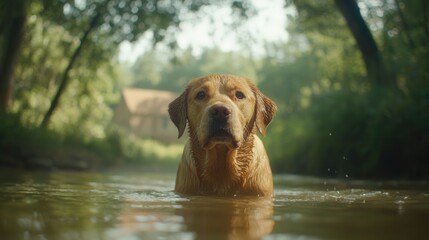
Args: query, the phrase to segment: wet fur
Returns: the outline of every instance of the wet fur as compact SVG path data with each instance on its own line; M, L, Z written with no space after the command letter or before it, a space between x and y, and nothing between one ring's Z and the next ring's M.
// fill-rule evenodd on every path
M171 119L179 131L179 137L183 134L187 124L188 128L189 139L185 147L182 158L177 171L175 190L180 193L193 194L238 195L254 195L267 196L272 194L273 186L271 170L266 152L262 143L256 134L257 128L264 136L267 126L273 117L277 107L270 99L263 95L251 81L240 77L229 75L211 75L192 80L182 94L168 106ZM212 102L220 102L231 107L233 112L230 121L233 134L231 143L220 144L216 143L210 143L210 139L206 139L207 124L207 110ZM246 91L248 99L243 102L238 103L226 97L226 93L219 93L231 86ZM208 100L206 105L196 102L193 97L194 91L203 85L208 86L213 93L213 97ZM198 103L201 106L195 107ZM205 145L206 140L209 144Z

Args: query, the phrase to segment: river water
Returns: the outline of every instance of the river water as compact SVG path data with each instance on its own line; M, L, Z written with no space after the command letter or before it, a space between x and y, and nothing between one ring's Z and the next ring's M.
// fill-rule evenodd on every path
M275 176L275 195L271 198L243 197L229 198L223 197L181 196L173 192L174 182L174 173L135 173L26 172L0 171L0 239L253 239L426 239L429 235L429 182L366 181L332 180L285 175Z

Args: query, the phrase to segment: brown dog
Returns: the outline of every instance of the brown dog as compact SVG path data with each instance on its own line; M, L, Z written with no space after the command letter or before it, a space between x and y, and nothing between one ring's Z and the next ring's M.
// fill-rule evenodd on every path
M188 123L189 137L177 173L175 190L180 193L193 194L242 195L257 195L264 196L271 195L273 190L273 183L271 170L267 154L261 141L256 134L256 127L261 134L265 135L267 125L271 122L276 110L275 103L262 94L251 81L241 77L230 75L211 75L191 80L183 93L169 105L169 113L171 119L178 129L180 138Z

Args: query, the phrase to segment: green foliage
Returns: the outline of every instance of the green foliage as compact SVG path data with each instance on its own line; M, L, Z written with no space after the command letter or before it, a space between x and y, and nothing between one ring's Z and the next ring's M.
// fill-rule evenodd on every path
M176 144L166 145L158 142L154 140L146 139L141 139L133 137L132 136L130 140L128 136L128 143L124 144L125 148L125 153L124 155L129 157L132 162L137 162L142 159L145 159L146 163L163 166L174 167L176 166L180 159L183 151L184 145L182 144Z
M425 104L420 104L422 99L416 102L401 93L384 89L376 89L363 94L343 91L332 94L318 95L314 100L319 104L312 104L310 108L299 116L292 116L282 131L276 131L274 124L274 137L267 143L270 149L285 149L285 151L273 156L274 166L277 171L287 171L334 177L350 177L421 178L426 176L427 162L426 156L429 139L429 127L425 122L429 116L426 110L429 106L427 100Z
M366 80L362 62L347 29L341 21L329 21L338 15L331 2L311 1L293 1L298 13L292 20L291 32L299 38L307 40L309 45L299 45L291 40L285 49L286 54L296 47L302 49L291 62L281 58L281 62L270 60L260 71L263 79L260 85L266 92L271 93L279 105L279 113L270 130L266 142L273 161L274 171L317 175L333 177L374 178L410 178L419 179L428 177L429 121L428 106L429 78L426 58L429 51L427 44L423 44L422 38L423 26L416 23L429 13L412 15L410 9L419 4L399 1L377 5L362 1L365 16L382 50L382 54L391 78L396 80L396 85L382 88ZM405 17L400 19L400 9ZM325 24L334 24L334 28Z

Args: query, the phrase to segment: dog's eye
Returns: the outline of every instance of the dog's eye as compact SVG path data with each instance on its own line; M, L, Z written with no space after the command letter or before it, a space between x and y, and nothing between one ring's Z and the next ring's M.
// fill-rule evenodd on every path
M244 93L240 92L242 91L237 91L235 94L236 98L239 99L244 99L245 97Z
M206 97L206 93L203 91L199 91L196 96L195 98L198 100L202 100Z

